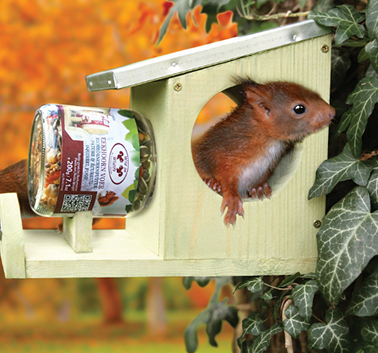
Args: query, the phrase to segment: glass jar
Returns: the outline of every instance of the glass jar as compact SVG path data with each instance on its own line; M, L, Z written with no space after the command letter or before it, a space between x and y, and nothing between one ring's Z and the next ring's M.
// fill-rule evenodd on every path
M52 104L48 104L39 108L35 115L30 142L28 168L28 189L30 206L40 216L73 216L75 212L91 210L95 217L121 217L131 213L136 214L148 205L153 195L156 175L156 150L152 127L149 121L136 111L121 109L87 107Z

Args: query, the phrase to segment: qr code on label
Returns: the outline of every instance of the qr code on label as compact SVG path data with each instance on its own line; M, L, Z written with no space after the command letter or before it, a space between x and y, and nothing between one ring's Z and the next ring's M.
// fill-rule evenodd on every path
M84 211L88 211L91 203L92 197L92 195L79 195L65 194L64 197L61 212L69 212Z

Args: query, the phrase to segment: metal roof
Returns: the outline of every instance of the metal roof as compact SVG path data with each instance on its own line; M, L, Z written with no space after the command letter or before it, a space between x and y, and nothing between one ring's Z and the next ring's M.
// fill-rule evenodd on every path
M89 91L97 91L111 89L120 89L174 76L218 64L233 60L263 51L298 42L324 35L330 33L330 29L318 25L312 20L305 21L249 35L241 36L193 48L153 58L117 68L96 73L86 76L86 82Z

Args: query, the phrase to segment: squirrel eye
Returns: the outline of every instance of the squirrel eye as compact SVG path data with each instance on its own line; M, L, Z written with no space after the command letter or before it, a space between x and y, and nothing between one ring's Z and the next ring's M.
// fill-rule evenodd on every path
M306 109L305 106L299 104L297 105L293 108L293 110L294 112L299 115L305 113Z

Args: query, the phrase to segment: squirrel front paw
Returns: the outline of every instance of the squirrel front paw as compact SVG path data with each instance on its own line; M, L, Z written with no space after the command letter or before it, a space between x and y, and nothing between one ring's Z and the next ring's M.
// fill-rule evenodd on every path
M264 183L264 184L254 187L252 187L249 191L250 196L252 199L257 197L261 200L265 199L264 198L264 196L269 199L270 199L272 195L272 191L271 188L267 182Z
M222 215L227 207L228 208L226 214L224 218L224 222L227 227L231 224L235 226L236 220L236 216L237 214L243 217L244 217L244 214L243 203L239 196L232 196L228 197L223 196L223 201L221 207L221 209Z
M204 178L203 180L207 186L220 195L222 194L222 189L221 185L217 180L210 178Z

